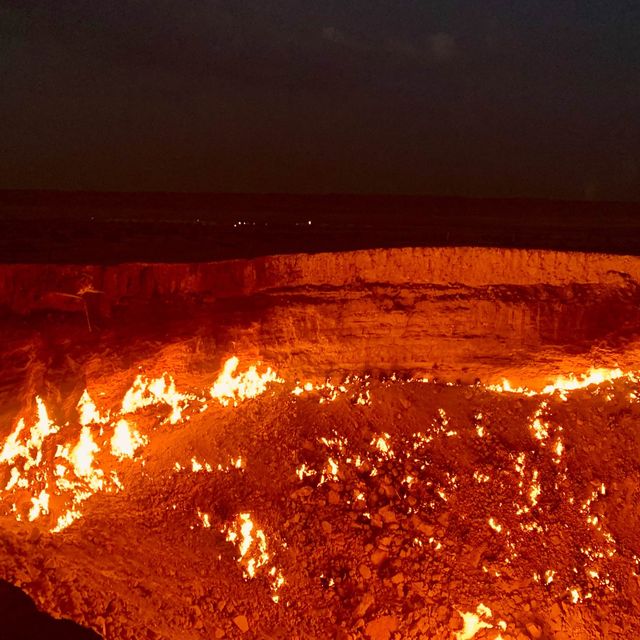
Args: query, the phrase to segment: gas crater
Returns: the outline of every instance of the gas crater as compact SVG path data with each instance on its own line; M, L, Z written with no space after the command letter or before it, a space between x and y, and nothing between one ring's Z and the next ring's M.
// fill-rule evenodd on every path
M294 255L202 264L7 265L0 268L2 346L0 353L0 578L24 591L46 615L72 620L106 639L294 638L492 640L622 638L639 636L640 525L640 389L640 259L626 256L495 249L453 248L376 250L334 254Z

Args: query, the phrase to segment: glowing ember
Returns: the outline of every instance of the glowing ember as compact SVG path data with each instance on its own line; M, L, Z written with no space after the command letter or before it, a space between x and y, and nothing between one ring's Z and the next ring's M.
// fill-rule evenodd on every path
M393 452L390 448L388 443L390 436L386 433L381 436L377 438L374 438L370 444L374 446L382 453L387 454L392 457L393 456Z
M198 517L200 520L204 528L211 528L211 525L210 518L209 514L201 512L199 509L197 512Z
M303 464L299 466L296 470L296 474L301 481L304 477L317 475L313 469L309 469L307 465L303 463Z
M488 523L491 528L498 533L501 533L503 528L502 525L498 524L492 516L490 519L489 517Z
M539 474L538 470L534 470L532 482L531 487L529 494L530 499L532 506L536 506L538 502L538 499L541 493L541 488L538 482L537 482Z

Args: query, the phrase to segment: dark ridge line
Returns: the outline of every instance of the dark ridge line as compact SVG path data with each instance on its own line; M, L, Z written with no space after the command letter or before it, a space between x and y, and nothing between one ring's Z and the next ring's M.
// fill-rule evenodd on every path
M294 195L188 194L0 191L0 263L118 264L124 262L197 262L249 258L279 254L333 252L383 248L464 246L571 251L640 255L640 203L559 201L523 199L480 199L418 196Z

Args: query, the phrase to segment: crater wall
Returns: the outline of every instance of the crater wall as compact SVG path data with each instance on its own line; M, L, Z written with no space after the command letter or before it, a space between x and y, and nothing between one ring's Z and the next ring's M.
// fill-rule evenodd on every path
M596 366L635 365L635 340L640 331L640 258L597 254L474 248L421 248L272 256L248 260L188 264L52 265L11 264L0 268L0 301L5 324L19 318L24 326L34 322L40 331L69 322L78 331L107 336L142 333L162 324L166 334L191 331L215 336L217 352L248 354L306 374L321 376L336 372L410 372L451 379L495 379L508 375L518 381Z

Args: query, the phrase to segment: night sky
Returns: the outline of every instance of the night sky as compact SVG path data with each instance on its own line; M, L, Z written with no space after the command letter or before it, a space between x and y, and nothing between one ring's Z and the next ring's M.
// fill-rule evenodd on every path
M640 2L636 0L517 1L337 0L304 1L128 0L0 0L0 188L238 192L393 193L480 196L521 196L581 199L640 200Z

